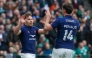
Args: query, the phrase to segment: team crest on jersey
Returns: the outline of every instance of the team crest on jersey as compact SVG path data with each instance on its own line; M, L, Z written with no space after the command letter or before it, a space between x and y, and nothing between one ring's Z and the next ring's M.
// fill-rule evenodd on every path
M29 30L28 33L30 33Z
M36 33L36 30L34 30L34 33Z

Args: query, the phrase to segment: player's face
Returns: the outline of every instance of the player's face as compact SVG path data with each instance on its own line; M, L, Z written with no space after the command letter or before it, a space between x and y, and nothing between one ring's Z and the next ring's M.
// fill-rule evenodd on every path
M25 24L28 26L33 26L33 20L32 16L28 16L25 20Z

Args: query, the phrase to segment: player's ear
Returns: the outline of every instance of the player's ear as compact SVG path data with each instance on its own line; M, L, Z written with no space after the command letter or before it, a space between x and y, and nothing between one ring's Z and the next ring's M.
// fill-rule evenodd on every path
M63 12L66 13L66 11L67 10L63 9Z

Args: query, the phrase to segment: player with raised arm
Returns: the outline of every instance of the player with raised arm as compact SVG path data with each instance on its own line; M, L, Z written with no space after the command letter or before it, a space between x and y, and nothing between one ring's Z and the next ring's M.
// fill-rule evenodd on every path
M52 58L73 58L73 54L74 44L74 40L73 40L75 36L77 31L80 27L80 25L77 19L73 18L71 14L72 14L73 10L73 8L72 4L68 3L64 3L62 7L62 11L64 16L62 18L58 18L51 24L50 25L48 20L48 24L47 22L46 27L44 29L48 31L52 30L53 29L57 29L57 38L56 39L54 48L52 54ZM50 12L48 11L47 10L46 15L48 19L49 21L50 19L49 15L50 17Z
M33 26L33 20L31 12L29 12L27 13L20 18L19 21L18 25L15 27L14 34L18 35L20 39L22 45L21 58L35 58L36 54L35 56L36 50L36 42L37 34L43 34L48 33L43 29L39 29L35 26Z

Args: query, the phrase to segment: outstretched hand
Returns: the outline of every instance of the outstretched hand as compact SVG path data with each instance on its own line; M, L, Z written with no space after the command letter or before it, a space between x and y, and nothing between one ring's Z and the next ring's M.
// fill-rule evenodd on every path
M22 26L25 22L24 18L25 20L25 15L22 15L19 20L19 25L21 25Z
M49 10L48 9L45 13L47 18L51 18L51 15Z

